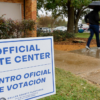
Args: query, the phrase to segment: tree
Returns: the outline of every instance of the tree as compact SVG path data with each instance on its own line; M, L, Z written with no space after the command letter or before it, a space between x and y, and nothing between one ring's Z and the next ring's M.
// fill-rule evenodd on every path
M82 17L84 17L87 13L91 12L89 11L91 10L86 7L82 7L79 9L75 9L74 12L74 21L75 33L79 32L78 31L78 26L77 28L78 24L78 22L80 18L82 21ZM83 18L83 20L84 20L84 19Z
M58 17L55 22L54 25L55 27L60 26L66 26L67 22L68 21L64 21L66 20L61 17Z
M65 19L61 18L62 17L55 18L51 16L43 16L43 15L39 17L37 23L39 28L40 27L51 27L52 28L58 26L65 26L67 22L66 23Z
M48 25L49 25L51 20L50 17L46 16L42 16L44 15L40 16L38 19L38 23L37 21L38 25L38 27L48 27Z
M51 13L55 16L62 15L66 15L64 16L68 17L68 26L67 24L68 30L67 30L70 34L70 32L73 33L74 25L75 27L75 31L77 29L77 25L80 17L84 11L87 7L85 7L89 5L90 2L91 4L92 0L38 0L38 8L39 10L42 6L43 7L47 10L49 10L53 12Z

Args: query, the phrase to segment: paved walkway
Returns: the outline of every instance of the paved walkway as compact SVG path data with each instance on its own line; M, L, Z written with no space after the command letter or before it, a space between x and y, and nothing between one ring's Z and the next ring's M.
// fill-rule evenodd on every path
M70 52L80 54L93 57L100 59L100 49L97 49L97 47L94 47L89 50L85 49L87 48L83 49L72 51Z
M72 72L72 73L80 76L83 77L88 80L97 84L100 84L100 50L95 49L97 48L92 48L92 50L91 51L87 51L86 49L79 50L70 52L62 51L55 50L55 65L56 67L64 69L64 70Z

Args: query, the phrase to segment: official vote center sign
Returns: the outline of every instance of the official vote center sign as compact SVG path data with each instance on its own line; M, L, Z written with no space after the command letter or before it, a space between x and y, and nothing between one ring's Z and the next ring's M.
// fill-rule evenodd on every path
M0 100L34 100L48 96L56 93L55 86L55 75L54 60L53 41L53 37L41 37L39 38L30 38L16 39L0 40Z

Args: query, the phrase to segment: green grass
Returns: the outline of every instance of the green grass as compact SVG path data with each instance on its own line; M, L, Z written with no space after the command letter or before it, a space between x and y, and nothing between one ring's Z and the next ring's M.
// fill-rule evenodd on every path
M100 100L100 88L98 88L94 85L88 83L84 80L80 78L75 76L69 72L66 72L63 70L56 68L56 94L51 96L46 97L42 99L39 100Z
M78 38L89 38L90 34L91 33L76 33L75 37ZM94 33L93 39L97 39L96 38Z

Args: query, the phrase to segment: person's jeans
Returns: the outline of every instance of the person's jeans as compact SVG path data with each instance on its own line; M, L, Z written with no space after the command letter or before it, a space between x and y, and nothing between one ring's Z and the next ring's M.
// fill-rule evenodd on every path
M96 38L97 47L100 47L99 40L99 25L90 25L90 29L89 27L90 31L90 37L88 39L87 44L88 48L89 46L95 32Z

